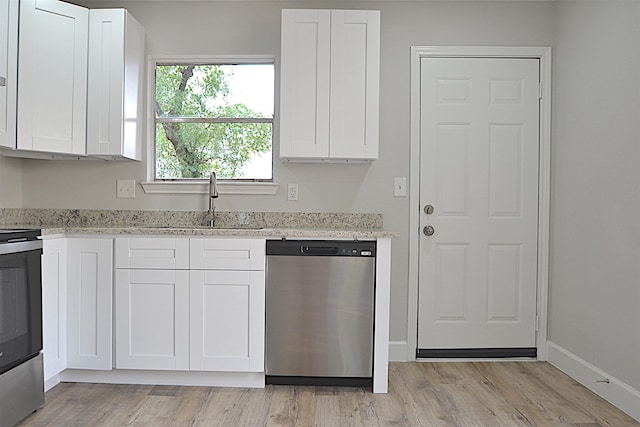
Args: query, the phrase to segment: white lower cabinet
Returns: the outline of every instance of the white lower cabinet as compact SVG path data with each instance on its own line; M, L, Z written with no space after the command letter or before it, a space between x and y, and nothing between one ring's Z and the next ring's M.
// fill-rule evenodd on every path
M265 279L264 271L190 271L190 370L213 371L260 372L264 371L264 347Z
M185 270L147 270L117 269L116 274L116 369L183 370L189 370L189 272Z
M43 240L42 274L43 332L44 376L45 381L49 380L57 375L67 367L67 239L60 238Z
M79 369L108 370L112 369L112 326L113 238L48 238L43 240L42 274L44 375L45 381L50 380L57 384L53 379L67 368Z
M69 238L67 248L67 301L68 305L67 316L68 325L67 330L67 367L76 369L112 370L112 329L113 239Z
M116 239L116 367L120 369L238 372L264 372L264 310L265 306L264 239L170 238L128 238ZM165 262L189 258L189 266L185 268L183 262ZM155 257L165 259L164 267L154 261Z

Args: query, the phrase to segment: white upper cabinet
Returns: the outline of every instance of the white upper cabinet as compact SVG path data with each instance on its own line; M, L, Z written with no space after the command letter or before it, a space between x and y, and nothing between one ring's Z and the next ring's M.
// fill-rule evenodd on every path
M330 10L282 10L282 12L281 47L281 65L280 84L281 88L280 111L280 158L329 158L329 101L330 79Z
M20 77L18 84L18 126L17 149L27 150L78 155L84 155L86 151L86 118L88 9L56 0L20 0L20 32L18 73Z
M57 0L0 0L0 147L7 148L2 154L15 157L62 158L90 156L107 159L121 158L141 160L141 130L144 57L144 28L124 9L89 9Z
M94 156L117 157L137 160L141 160L141 136L142 96L141 92L144 63L144 29L125 9L91 9L89 13L89 47L87 125L87 155Z
M286 9L282 11L280 129L280 158L290 161L342 161L375 160L378 156L380 12L363 10L294 10Z
M0 0L0 147L15 148L16 128L16 111L17 69L17 46L18 24L18 0Z
M330 151L330 158L345 159L363 159L372 160L378 158L379 95L380 11L341 11L332 11L331 30Z

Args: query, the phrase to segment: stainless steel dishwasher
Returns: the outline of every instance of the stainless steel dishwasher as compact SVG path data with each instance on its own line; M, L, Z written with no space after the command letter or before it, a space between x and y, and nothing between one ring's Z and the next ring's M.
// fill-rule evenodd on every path
M266 384L298 384L319 385L372 386L375 267L376 243L371 241L333 241L269 240L266 244L267 269L266 278Z

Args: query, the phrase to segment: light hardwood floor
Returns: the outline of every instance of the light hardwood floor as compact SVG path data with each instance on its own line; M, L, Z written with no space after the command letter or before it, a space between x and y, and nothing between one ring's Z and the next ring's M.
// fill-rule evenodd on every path
M366 390L354 388L269 386L263 389L62 383L46 393L46 406L22 422L20 426L249 426L580 426L640 426L635 421L552 366L543 362L414 362L390 364L389 394L374 394Z

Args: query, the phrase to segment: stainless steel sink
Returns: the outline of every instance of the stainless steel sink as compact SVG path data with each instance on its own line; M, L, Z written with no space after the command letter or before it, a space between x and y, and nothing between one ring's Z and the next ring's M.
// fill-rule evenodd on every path
M264 230L266 227L253 227L249 226L235 227L211 227L207 225L184 225L176 226L178 225L166 226L161 226L153 225L151 226L142 226L139 228L147 228L170 229L178 229L187 230L191 229L204 230L227 231L250 230Z

